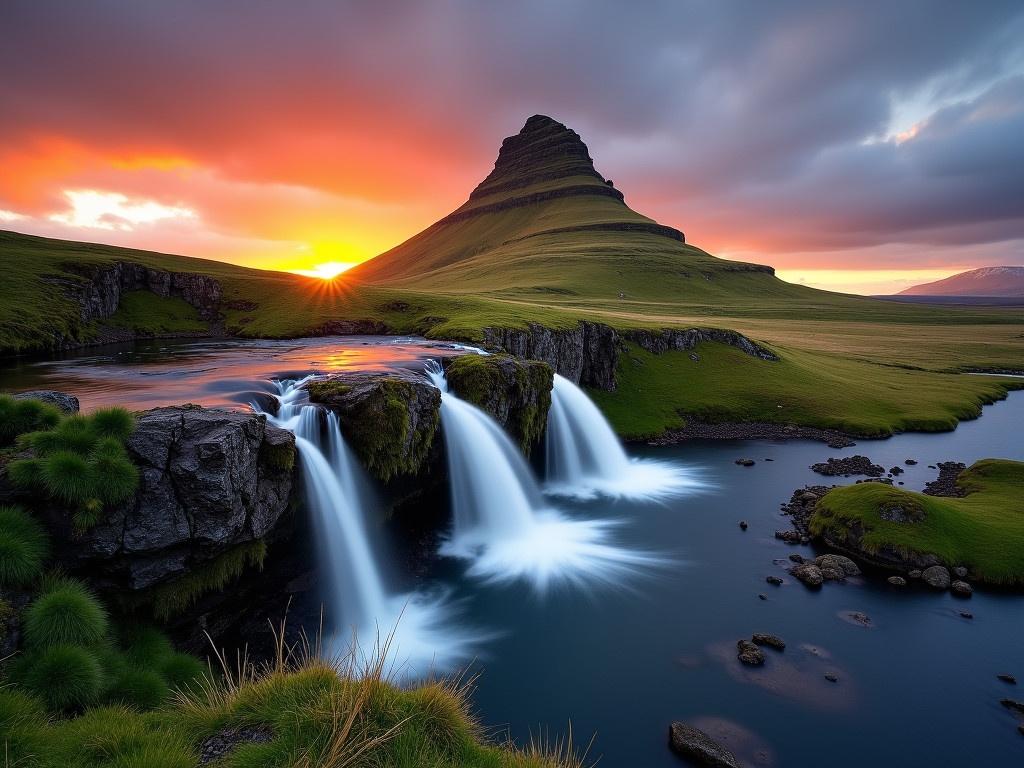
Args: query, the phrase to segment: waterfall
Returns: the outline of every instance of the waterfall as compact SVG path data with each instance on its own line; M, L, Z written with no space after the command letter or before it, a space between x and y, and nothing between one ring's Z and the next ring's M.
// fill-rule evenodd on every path
M546 469L547 491L556 494L587 497L597 494L634 498L656 498L678 493L698 485L684 468L668 462L629 458L607 420L583 390L561 375L555 374L546 435Z
M303 386L311 377L299 380L277 382L279 408L277 415L266 414L269 421L294 433L304 482L306 504L310 510L327 600L327 618L335 628L334 638L328 638L328 646L343 653L353 642L369 654L383 637L393 632L391 645L395 673L404 678L451 669L474 655L473 646L485 637L456 632L453 608L444 594L389 594L368 526L367 502L360 490L360 468L345 443L336 414L310 404Z
M453 531L441 553L473 561L468 573L492 581L528 580L541 592L555 582L583 584L595 581L618 583L638 566L656 564L657 558L615 546L608 541L614 522L572 519L547 505L530 468L510 438L490 416L450 392L441 366L432 360L425 369L429 379L441 390L441 420L446 450L453 511Z

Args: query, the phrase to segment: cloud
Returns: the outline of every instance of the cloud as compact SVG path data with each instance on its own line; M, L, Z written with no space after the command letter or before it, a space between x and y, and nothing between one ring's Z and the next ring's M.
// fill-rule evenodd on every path
M1004 260L1020 260L1024 225L1021 165L1024 129L1024 6L1014 0L971 3L931 0L873 4L838 2L708 3L665 0L636 5L588 0L530 1L507 7L461 0L426 2L199 2L156 4L106 0L87 3L10 0L0 6L0 26L9 32L0 51L0 93L0 166L0 208L40 220L67 213L63 190L88 189L195 211L188 225L207 229L206 242L279 242L282 254L313 240L332 243L344 262L385 248L459 205L492 164L499 143L535 111L550 114L580 131L603 173L613 178L635 208L686 230L689 239L714 252L747 253L757 260L790 267L819 255L821 266L894 267L970 261L972 252L1002 242Z

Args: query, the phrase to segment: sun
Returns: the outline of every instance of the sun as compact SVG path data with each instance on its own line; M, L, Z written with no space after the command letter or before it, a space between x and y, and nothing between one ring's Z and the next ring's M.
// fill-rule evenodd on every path
M332 261L314 265L312 269L296 269L291 271L297 274L327 280L332 280L356 264L349 262L344 262Z

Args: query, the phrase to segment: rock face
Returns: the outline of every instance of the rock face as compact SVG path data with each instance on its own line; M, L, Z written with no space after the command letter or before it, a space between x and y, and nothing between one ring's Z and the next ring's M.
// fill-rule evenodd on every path
M446 372L449 388L455 394L485 411L514 436L527 453L539 442L545 432L553 382L553 369L546 363L520 359L506 355L464 355L450 360Z
M670 747L675 753L697 765L709 768L739 768L739 763L733 754L727 749L713 740L705 732L680 722L673 722L670 727L669 736Z
M136 429L127 442L128 451L140 471L140 486L133 500L108 514L107 519L79 536L73 533L66 511L49 510L47 522L53 536L56 557L66 568L87 572L96 588L130 592L144 590L180 576L241 544L269 536L288 509L295 452L293 435L268 424L262 415L205 409L195 406L156 408L139 416Z
M353 372L340 374L306 384L311 402L322 404L337 414L346 440L367 469L379 479L387 480L401 474L414 475L421 469L430 452L440 417L440 392L423 377L412 372L398 371L385 373Z
M556 330L532 323L525 329L487 327L483 331L485 345L519 357L546 362L558 373L580 385L613 391L616 386L616 368L626 341L630 341L655 354L691 350L703 342L716 342L736 347L753 356L772 361L779 359L770 350L733 331L714 329L686 329L630 330L621 333L601 323L580 322L574 329Z
M115 262L109 265L81 268L85 282L81 284L67 284L66 291L78 302L82 321L86 323L107 318L116 313L122 294L129 291L145 290L164 298L179 297L198 310L199 316L208 321L217 318L222 295L221 287L218 281L210 277L198 274L169 272L130 262Z
M32 390L18 393L12 396L16 399L32 399L39 400L54 406L67 414L79 413L80 406L78 398L72 395L58 391L48 390Z

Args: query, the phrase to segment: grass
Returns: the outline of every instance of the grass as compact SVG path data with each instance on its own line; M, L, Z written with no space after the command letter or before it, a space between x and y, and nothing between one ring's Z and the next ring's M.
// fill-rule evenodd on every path
M60 711L82 707L97 701L102 691L102 668L94 652L89 649L74 645L51 645L40 649L28 652L18 659L14 677L26 690L40 697L52 711Z
M117 311L106 321L109 325L134 331L140 335L184 335L205 333L209 330L209 325L199 315L197 310L179 297L161 297L147 291L128 291L122 295Z
M52 428L58 424L61 418L61 413L56 407L33 399L16 399L8 395L0 395L0 447L12 444L18 436L25 433Z
M900 552L932 553L949 567L966 565L975 579L995 584L1024 584L1024 463L1004 460L986 459L975 463L959 476L957 483L967 494L961 498L932 497L877 483L865 483L833 489L820 500L810 522L811 532L842 542L850 540L850 525L863 527L863 538L859 546L869 553L888 547ZM880 517L883 511L894 506L924 514L922 520L910 523L891 522Z
M879 437L906 430L938 431L954 429L959 420L980 415L982 405L1004 397L1009 389L1024 385L1020 380L936 373L882 365L832 354L810 353L799 349L775 347L780 361L765 361L726 345L705 342L696 348L697 361L687 352L668 352L656 356L631 343L620 359L617 391L589 391L619 433L632 439L658 435L666 429L682 427L688 417L711 422L736 422L759 421L837 429L857 436Z
M13 506L0 506L0 586L9 587L24 587L36 580L41 573L44 564L49 555L49 537L43 526L33 517L22 508Z
M26 647L43 648L59 645L69 645L94 646L106 639L110 627L106 611L93 594L79 582L68 579L57 579L26 609L24 624Z

